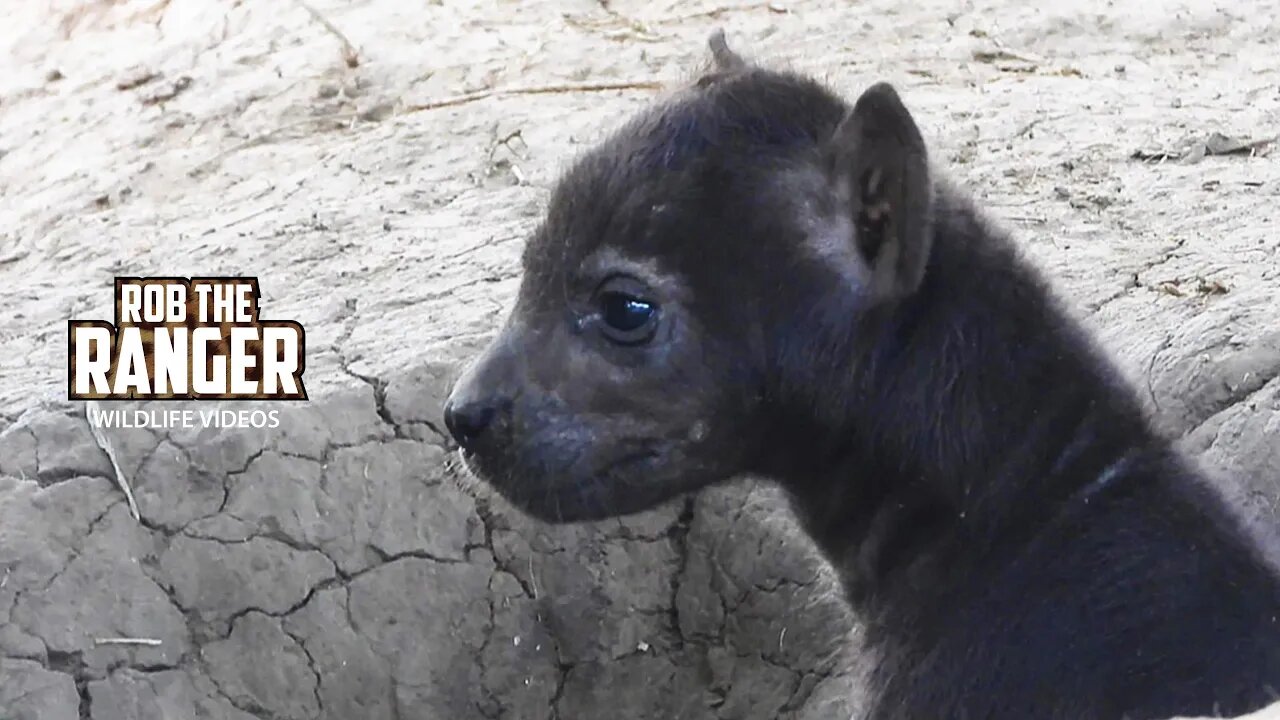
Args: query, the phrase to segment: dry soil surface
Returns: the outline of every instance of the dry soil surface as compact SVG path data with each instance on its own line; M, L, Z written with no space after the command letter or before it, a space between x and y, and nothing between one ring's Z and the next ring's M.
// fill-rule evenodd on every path
M734 47L768 63L816 73L850 96L877 79L897 83L947 172L979 198L1046 269L1139 385L1162 424L1211 470L1266 533L1280 520L1280 166L1265 144L1222 156L1223 138L1258 142L1280 133L1280 3L1272 2L805 2L347 2L314 2L352 49L295 1L11 2L0 35L0 597L0 716L13 720L584 718L833 718L857 709L858 629L832 598L828 572L792 528L772 489L747 480L629 520L557 529L534 524L453 474L437 413L458 364L496 327L517 283L517 256L560 167L628 113L695 74L711 29L724 26ZM280 428L251 431L116 429L107 435L137 493L143 521L134 521L78 405L65 402L66 320L110 317L114 275L257 275L265 318L298 319L307 329L309 403L283 407ZM120 636L155 644L102 644Z

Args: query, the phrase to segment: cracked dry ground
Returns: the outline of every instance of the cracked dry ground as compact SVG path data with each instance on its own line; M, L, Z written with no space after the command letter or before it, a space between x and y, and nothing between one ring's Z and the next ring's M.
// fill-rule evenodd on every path
M455 476L437 428L440 403L459 362L494 329L515 288L520 244L543 209L552 178L570 155L654 95L650 89L498 96L423 112L413 106L485 88L688 78L717 24L747 54L818 74L849 94L880 78L898 84L950 175L971 189L1057 282L1141 387L1162 425L1216 473L1262 531L1277 527L1280 501L1280 176L1274 156L1209 157L1196 164L1134 162L1132 152L1215 131L1249 139L1273 135L1280 115L1280 3L1059 3L812 0L787 15L758 2L722 12L716 2L479 2L312 1L360 50L358 67L344 65L335 39L298 7L208 0L22 3L0 31L0 188L0 636L0 717L11 720L638 718L797 720L842 717L857 706L857 631L830 594L830 576L794 531L775 493L748 480L633 519L562 529L533 524ZM309 403L282 406L278 429L242 432L110 430L145 521L134 522L78 407L59 404L68 318L109 318L113 275L258 275L265 318L299 320L306 327ZM156 646L98 645L112 636L159 640Z
M782 533L729 534L728 529L768 512L769 493L711 493L672 508L590 528L546 528L508 513L450 477L440 437L411 410L438 391L421 372L388 384L382 406L370 385L356 385L320 403L283 412L278 431L184 434L121 430L112 435L145 517L139 525L108 477L112 470L80 414L54 407L28 413L0 437L0 521L8 572L0 591L1 706L15 718L272 718L697 717L711 706L737 717L769 706L773 713L848 691L829 652L840 644L830 627L848 627L835 605L791 612L825 581L821 568ZM95 640L114 637L159 639L155 647L95 646ZM760 572L760 560L789 554L801 560Z

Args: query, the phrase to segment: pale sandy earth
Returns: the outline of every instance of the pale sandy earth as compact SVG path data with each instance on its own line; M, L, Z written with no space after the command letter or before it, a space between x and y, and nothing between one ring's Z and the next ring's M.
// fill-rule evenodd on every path
M0 718L35 718L830 718L857 708L855 630L829 593L829 579L767 489L747 482L627 521L577 528L540 528L452 476L436 417L456 365L495 328L516 285L518 254L560 167L629 112L694 75L709 31L722 25L739 51L767 62L816 73L851 96L876 79L894 81L919 120L941 168L973 192L1047 270L1147 394L1162 423L1224 481L1265 535L1280 519L1280 151L1149 163L1130 158L1136 150L1173 150L1216 133L1256 141L1280 134L1280 2L745 2L315 2L356 48L356 67L346 66L340 41L294 2L27 2L8 3L0 27L0 429ZM309 405L291 407L279 431L245 433L117 431L111 437L138 492L144 525L132 521L77 407L65 404L66 320L109 318L113 275L257 275L265 317L300 320L307 329ZM422 106L480 91L622 82L632 89L501 94L427 110ZM97 646L94 639L115 636L158 638L160 646Z

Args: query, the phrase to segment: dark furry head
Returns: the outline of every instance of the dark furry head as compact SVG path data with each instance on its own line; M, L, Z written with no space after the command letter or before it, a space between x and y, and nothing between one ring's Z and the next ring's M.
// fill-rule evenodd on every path
M852 106L811 78L754 67L732 52L719 32L709 40L715 69L700 81L633 119L576 162L554 189L547 216L527 245L518 302L502 331L453 389L445 417L471 468L532 515L555 521L589 519L641 511L685 491L765 468L759 449L782 428L780 398L807 404L785 388L795 384L787 359L799 340L811 344L812 357L831 359L833 372L848 361L829 349L844 346L859 317L908 297L921 283L929 250L932 192L923 140L895 91L885 83L872 86Z

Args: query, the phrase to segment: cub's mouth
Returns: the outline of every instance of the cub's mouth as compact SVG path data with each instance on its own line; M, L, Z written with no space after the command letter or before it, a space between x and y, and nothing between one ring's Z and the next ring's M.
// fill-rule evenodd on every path
M577 453L566 462L557 463L542 459L525 462L460 448L457 456L464 471L476 481L486 485L518 509L537 519L552 523L563 523L604 519L647 510L666 496L652 479L662 463L663 455L659 447L645 446L627 448L612 457L591 461L588 452Z

